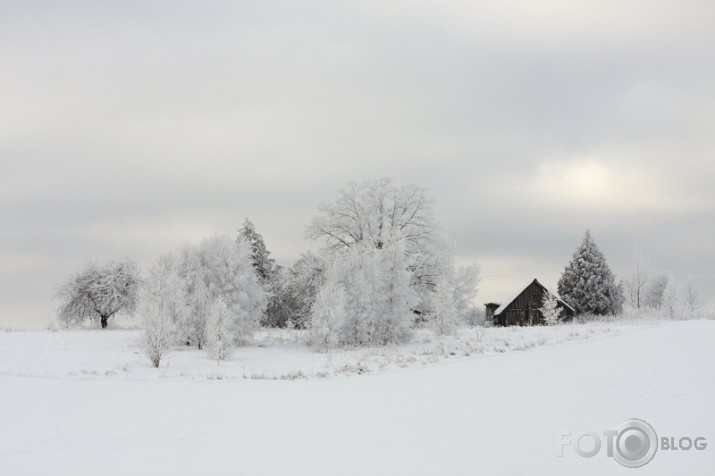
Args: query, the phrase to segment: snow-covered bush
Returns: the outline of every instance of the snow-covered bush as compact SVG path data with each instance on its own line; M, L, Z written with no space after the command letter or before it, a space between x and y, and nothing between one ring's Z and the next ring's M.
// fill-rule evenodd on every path
M213 300L209 306L207 319L206 334L207 338L206 343L208 354L213 358L217 360L227 360L231 357L236 339L236 332L235 321L231 315L227 303L223 297L219 296L217 299Z
M454 334L458 325L458 313L455 304L454 290L445 277L438 279L436 287L434 299L434 310L430 320L431 325L437 334L442 335Z
M185 293L185 288L178 274L176 260L170 255L161 256L150 272L140 304L140 314L143 331L142 338L142 346L145 353L155 367L159 366L161 359L171 348L176 343L178 326L185 321L189 311Z
M142 349L151 362L154 367L159 367L161 359L167 354L175 343L176 335L176 326L165 306L157 296L153 294L144 298L141 303L140 308L141 319L143 331L142 336Z
M330 275L325 286L321 287L317 294L313 308L313 313L310 322L310 332L311 342L319 348L326 351L336 347L340 344L340 333L346 319L346 312L345 308L346 302L344 289L342 284L337 277L332 275L338 271L333 266L330 270Z
M549 292L547 292L544 296L540 310L543 314L545 325L555 325L560 322L561 314L561 310L558 306L558 300L554 295Z
M486 327L492 323L486 321L486 317L484 309L475 307L473 307L464 315L463 320L466 325L470 327L474 327L481 326Z

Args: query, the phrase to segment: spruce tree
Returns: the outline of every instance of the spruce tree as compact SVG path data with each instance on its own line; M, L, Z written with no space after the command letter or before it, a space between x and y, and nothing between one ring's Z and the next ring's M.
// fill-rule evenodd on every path
M242 226L239 230L239 239L243 239L245 243L249 244L251 251L250 257L257 275L262 284L267 284L271 279L274 271L275 261L269 257L270 253L265 244L263 237L256 231L255 226L251 220L246 218Z
M622 286L616 284L614 276L603 254L598 248L587 230L581 244L575 252L571 261L565 270L558 283L558 291L562 299L572 307L573 307L577 314L590 313L599 315L620 313L624 299Z
M267 305L260 324L266 327L286 327L289 321L293 321L294 305L289 294L287 273L283 267L275 264L275 260L271 258L262 236L256 230L254 225L250 219L246 218L238 234L238 240L248 244L251 251L250 256L254 269L267 296Z

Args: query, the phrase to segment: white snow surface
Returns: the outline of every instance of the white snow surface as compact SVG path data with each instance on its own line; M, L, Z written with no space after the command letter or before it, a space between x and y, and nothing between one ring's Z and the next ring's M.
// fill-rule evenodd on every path
M300 332L266 333L236 352L232 361L218 364L196 350L176 350L157 370L138 352L137 331L0 332L0 475L411 475L550 475L671 474L712 475L715 470L715 321L683 321L640 324L574 324L549 327L468 329L454 337L439 339L425 332L417 335L413 344L390 348L317 353L301 343ZM569 446L559 458L563 433L602 432L633 416L650 422L660 436L706 436L710 445L703 451L659 451L652 462L638 470L623 468L602 451L590 460L577 456Z

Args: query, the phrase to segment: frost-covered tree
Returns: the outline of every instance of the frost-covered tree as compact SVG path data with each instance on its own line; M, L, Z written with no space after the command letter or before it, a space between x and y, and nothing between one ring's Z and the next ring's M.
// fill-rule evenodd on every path
M454 301L458 315L461 320L469 320L469 316L474 314L474 300L477 294L480 270L478 265L470 265L456 268L453 280L453 287Z
M558 291L562 299L573 308L578 314L589 313L599 315L610 314L616 314L621 311L623 302L623 287L616 284L614 275L610 269L603 254L598 248L592 238L590 232L586 231L583 241L575 252L571 261L562 275L558 283Z
M178 273L177 262L172 255L165 255L160 257L149 273L149 277L146 281L142 298L140 304L140 313L143 330L142 339L142 346L145 353L155 367L159 366L161 359L171 348L177 340L177 330L186 320L190 311L186 297L185 288Z
M346 318L346 311L345 306L346 302L344 288L338 277L336 268L331 268L330 275L328 278L325 286L321 287L316 296L312 312L311 324L310 328L311 342L322 350L327 351L336 347L340 344L340 332L344 325Z
M207 320L207 338L206 345L208 353L211 357L217 360L230 360L236 340L236 332L235 319L231 314L224 296L218 296L209 306Z
M148 293L142 300L139 306L143 332L141 337L142 349L145 354L149 359L154 367L159 367L161 359L168 353L174 344L176 337L176 325L171 319L170 315L163 306L160 298L152 293Z
M266 246L262 235L257 232L253 223L250 219L245 218L242 226L239 230L237 240L244 242L250 247L250 258L257 275L261 283L265 285L270 282L274 272L275 262L270 256L270 252Z
M687 282L683 289L683 302L686 307L689 314L696 314L701 311L704 304L700 295L699 289L691 282Z
M93 262L88 263L57 288L56 296L60 303L58 314L58 320L66 326L79 326L88 320L92 322L99 321L102 328L107 328L109 318L119 313L133 314L136 309L141 282L137 265L132 259L126 259L122 261L110 261L100 265Z
M633 308L640 309L645 305L645 296L650 277L650 273L647 261L639 247L636 247L634 251L632 272L624 281L625 294L629 303Z
M419 299L411 284L411 275L409 269L409 257L400 239L386 239L381 248L377 248L368 243L360 243L334 253L312 311L311 329L322 337L321 343L325 341L344 346L382 345L407 341L411 333L412 309ZM343 302L344 312L331 312L329 306L335 302ZM326 327L337 334L326 337Z
M678 319L682 318L683 305L682 296L682 289L679 283L678 284L671 275L668 280L661 297L660 310L661 315L670 319Z
M561 318L561 310L558 306L558 301L555 295L548 292L544 296L540 310L544 318L545 324L550 325L555 325L559 323Z
M455 296L454 289L447 279L443 277L438 280L434 298L434 314L431 320L432 326L437 334L442 335L454 334L457 328L459 318L457 308L455 304Z
M154 367L159 367L161 360L170 350L175 343L176 335L176 326L163 304L158 296L151 294L143 298L139 306L143 332L141 337L142 349L145 354L149 359Z
M188 247L183 249L178 263L179 275L185 292L186 306L190 309L179 324L179 338L187 345L193 345L201 349L205 346L206 338L206 325L209 307L211 303L211 297L204 277L207 272L199 257L195 247Z
M662 318L679 320L699 318L705 317L707 313L700 296L698 289L694 286L692 282L680 283L673 275L665 274L659 278L657 287L651 291L654 293L653 300L659 305L651 307L653 313Z
M292 266L287 275L285 298L288 302L286 304L291 310L290 320L295 327L302 328L307 327L310 320L311 313L318 291L324 280L324 276L327 265L324 260L313 253L309 251L302 255Z
M291 294L290 283L290 271L281 266L276 266L273 272L270 285L270 289L267 292L267 304L265 314L261 321L262 326L283 328L296 322L296 309L298 305Z
M295 322L294 309L295 303L290 293L288 273L283 267L276 265L275 260L270 257L270 253L261 234L257 232L252 221L246 218L243 225L239 231L238 238L249 245L251 250L250 257L259 280L264 289L267 304L260 324L267 327L286 327L289 321Z
M260 283L250 259L250 247L241 240L236 242L227 237L218 236L203 241L197 246L184 249L179 262L179 275L185 285L187 300L190 310L182 328L187 343L196 345L201 349L206 341L207 323L210 309L219 298L223 299L233 320L235 343L243 342L250 334L261 317L266 301L264 290Z
M383 309L379 311L382 315L376 331L378 343L405 342L410 338L413 315L413 309L417 305L419 298L411 283L410 258L407 253L405 240L399 237L391 237L377 253L375 258L379 260L379 268L380 286L376 292L384 294L377 300Z
M432 203L424 188L413 185L397 186L388 178L358 183L350 183L347 188L339 191L335 202L320 205L318 214L307 227L307 238L324 240L328 250L333 251L350 248L358 244L367 245L381 250L390 237L399 235L404 241L406 251L410 258L411 279L413 287L421 296L420 310L431 303L430 293L434 290L438 278L447 274L453 267L452 249L439 230L432 216Z
M651 278L645 291L645 303L648 308L656 310L660 309L663 302L663 295L670 281L670 277L666 274L660 274Z

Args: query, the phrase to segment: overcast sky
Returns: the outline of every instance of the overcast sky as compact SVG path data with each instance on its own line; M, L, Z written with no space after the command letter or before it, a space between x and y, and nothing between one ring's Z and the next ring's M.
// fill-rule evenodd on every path
M385 176L426 187L435 200L435 216L455 242L459 263L481 263L483 277L477 302L499 301L535 277L553 287L588 227L616 273L627 273L634 245L638 242L655 270L672 271L679 280L692 280L709 300L715 298L715 8L714 2L387 2L267 2L0 1L0 326L43 327L53 315L52 287L85 261L134 256L145 270L158 255L217 233L233 233L249 215L279 262L288 266L302 251L320 246L304 239L304 228L320 201L331 201L346 183Z

